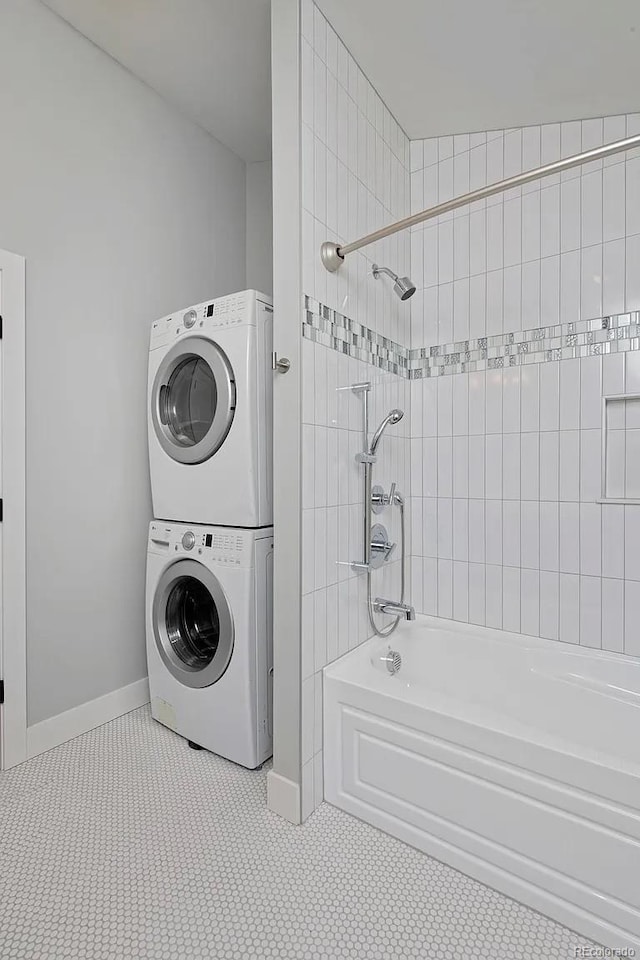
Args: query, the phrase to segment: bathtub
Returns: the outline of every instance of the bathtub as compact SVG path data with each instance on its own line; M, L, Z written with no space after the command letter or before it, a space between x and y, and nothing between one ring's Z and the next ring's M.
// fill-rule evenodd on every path
M324 670L324 782L327 801L603 944L640 957L640 660L421 616L412 624L403 624L389 640L372 638ZM382 658L391 650L400 654L401 666L393 675Z

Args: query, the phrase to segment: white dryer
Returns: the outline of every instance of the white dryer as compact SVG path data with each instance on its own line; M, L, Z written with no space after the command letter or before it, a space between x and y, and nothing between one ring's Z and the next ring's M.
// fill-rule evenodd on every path
M254 530L152 521L149 531L146 590L146 640L152 716L193 743L251 769L257 767L272 755L272 602L273 542L272 527Z
M271 369L273 314L270 297L250 290L192 306L152 323L148 377L148 434L153 510L154 517L170 520L248 527L266 526L272 524L272 374Z

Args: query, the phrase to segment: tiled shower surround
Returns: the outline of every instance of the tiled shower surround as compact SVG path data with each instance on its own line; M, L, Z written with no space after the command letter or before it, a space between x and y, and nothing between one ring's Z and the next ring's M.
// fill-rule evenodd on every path
M640 160L637 150L508 192L413 230L411 274L419 289L412 301L412 374L453 373L412 381L411 428L412 601L424 613L640 656L640 506L601 503L602 395L640 391L637 316L607 317L640 309ZM411 142L412 211L527 169L639 131L640 117L633 115ZM476 365L478 346L488 344L488 359ZM635 456L635 433L628 433L627 458ZM447 353L454 366L432 355ZM610 467L624 475L624 461ZM420 368L441 362L439 370Z
M354 382L371 381L371 428L395 405L405 410L405 418L385 434L374 479L387 489L393 480L409 499L409 599L416 611L640 656L640 506L596 502L601 498L601 396L640 391L640 342L636 311L640 310L640 156L631 152L489 199L352 254L336 274L326 273L319 260L319 245L326 239L346 242L415 211L523 170L640 131L638 115L410 142L312 0L303 0L302 74L303 434L302 760L303 818L322 800L322 667L371 635L366 612L366 578L348 566L362 554L362 474L353 457L362 448L361 401L349 388ZM640 487L640 420L630 406L625 456L612 457L611 489L623 489L637 463ZM370 276L374 261L411 276L418 289L409 303L397 301L390 283ZM374 593L394 597L399 593L398 560L375 576ZM399 541L397 510L383 515L393 540ZM625 425L617 411L617 437Z

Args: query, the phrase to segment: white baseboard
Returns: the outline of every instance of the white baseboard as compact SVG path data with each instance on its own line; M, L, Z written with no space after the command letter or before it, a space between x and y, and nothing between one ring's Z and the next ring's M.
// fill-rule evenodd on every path
M301 818L300 785L281 775L270 770L267 776L267 805L269 809L293 824L300 825Z
M30 759L91 730L149 702L149 686L147 677L43 721L37 723L27 728L27 758Z

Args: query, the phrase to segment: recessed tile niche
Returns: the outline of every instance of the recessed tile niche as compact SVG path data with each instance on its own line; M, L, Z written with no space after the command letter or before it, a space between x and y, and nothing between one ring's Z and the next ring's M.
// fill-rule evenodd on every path
M609 502L640 503L640 394L627 394L603 397L602 452L602 501Z

